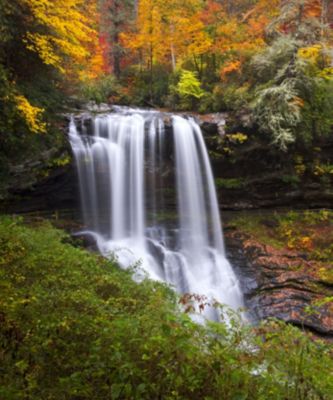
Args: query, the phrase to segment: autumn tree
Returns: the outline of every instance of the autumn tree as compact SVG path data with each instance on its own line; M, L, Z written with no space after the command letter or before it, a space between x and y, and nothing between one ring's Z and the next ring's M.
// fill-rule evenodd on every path
M22 0L28 9L33 19L33 23L28 28L23 38L23 40L26 45L27 49L37 53L44 64L53 66L63 73L66 73L70 65L83 65L86 59L89 55L88 46L96 37L96 32L91 28L90 23L92 15L92 3L81 0L59 0L55 2L50 0L45 0L42 2L38 0ZM89 7L84 7L86 3Z
M134 33L129 35L123 35L124 41L129 48L139 53L143 63L147 62L149 67L155 62L169 64L174 70L178 60L182 60L185 56L189 56L203 52L209 46L208 37L205 32L204 25L200 20L198 12L202 9L202 1L198 0L191 0L185 3L179 0L174 0L167 2L160 0L144 0L139 3L138 16L136 23L136 29Z
M112 72L118 79L121 74L122 61L125 54L125 50L120 39L122 33L130 31L133 20L136 14L137 2L133 0L101 0L100 3L101 17L102 15L100 30L105 38L108 46L110 60L112 67Z
M138 13L135 26L135 30L131 33L122 36L124 45L133 52L137 54L137 58L141 71L145 70L149 71L149 75L150 97L153 98L154 66L162 65L171 72L176 70L187 59L193 60L205 52L210 45L210 40L205 30L205 26L198 16L204 3L202 0L191 0L186 2L179 0L164 1L160 0L143 0L139 2Z
M211 53L214 59L216 68L220 69L222 79L227 75L236 71L240 71L242 65L246 60L265 46L265 30L270 21L276 16L279 3L277 0L268 2L267 0L249 1L238 1L234 2L216 1L211 1L207 2L201 16L210 35L213 45L211 48Z
M0 88L0 164L3 159L18 157L18 146L21 146L22 153L29 151L29 145L24 132L41 133L52 129L50 124L54 117L55 111L60 109L71 90L82 77L82 73L90 68L92 57L92 49L96 47L97 37L95 26L96 2L92 0L61 0L57 1L45 0L0 0L1 11L0 16Z

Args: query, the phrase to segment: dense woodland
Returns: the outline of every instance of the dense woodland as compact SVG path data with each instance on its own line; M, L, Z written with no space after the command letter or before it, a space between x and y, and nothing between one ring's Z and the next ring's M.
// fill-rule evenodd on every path
M64 114L85 110L89 104L127 105L203 115L222 112L228 115L225 136L207 138L211 158L227 175L216 179L217 190L232 192L231 202L255 192L258 206L263 191L274 192L272 188L240 174L256 165L253 176L260 170L279 177L279 193L311 190L331 201L333 197L333 159L332 155L333 113L333 1L327 0L0 0L0 200L7 199L0 208L6 210L9 183L30 179L33 173L40 180L46 179L52 169L71 164L64 125ZM39 219L0 216L0 398L6 400L158 399L291 400L329 400L333 398L332 331L333 244L332 211L283 213L268 217L242 215L227 224L227 229L256 249L271 249L274 263L282 255L294 261L293 267L282 265L295 287L300 284L316 300L306 307L304 321L295 323L298 314L285 323L275 320L245 326L233 312L230 324L210 322L199 326L184 311L193 309L192 297L180 298L168 286L145 279L141 284L134 283L129 272L118 269L115 259L110 261L82 249L83 243ZM306 322L320 314L328 331L321 335ZM38 171L29 170L23 162L41 160L44 164ZM69 223L56 219L56 225L62 227ZM322 204L316 198L312 208Z

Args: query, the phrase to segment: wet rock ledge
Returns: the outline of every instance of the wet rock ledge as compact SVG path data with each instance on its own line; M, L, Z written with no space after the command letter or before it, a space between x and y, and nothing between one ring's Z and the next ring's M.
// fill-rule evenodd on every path
M305 255L284 249L280 250L268 245L263 244L257 241L248 234L243 233L236 229L226 229L225 235L228 254L230 260L233 264L240 278L245 297L246 306L254 319L277 318L311 332L318 336L329 339L333 339L333 302L324 300L333 297L333 284L318 277L318 266L315 261L308 261ZM333 268L330 264L327 268Z

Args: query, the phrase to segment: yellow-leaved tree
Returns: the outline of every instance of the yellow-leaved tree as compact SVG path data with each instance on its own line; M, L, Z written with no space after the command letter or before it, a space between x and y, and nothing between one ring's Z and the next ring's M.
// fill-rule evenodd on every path
M27 48L37 53L43 62L56 68L63 73L69 73L74 68L86 65L90 55L89 49L97 39L97 35L95 30L92 25L96 11L96 2L80 0L22 0L29 8L34 19L34 23L30 25L32 29L26 32L25 41Z
M20 49L18 53L25 54L28 59L32 61L25 72L35 71L42 76L45 76L45 71L55 71L51 77L57 87L67 88L79 80L93 78L102 71L103 62L98 44L98 36L97 31L98 15L97 2L93 0L20 0L17 5L19 9L17 13L22 23L20 27L21 33L12 44L13 50ZM18 68L14 65L11 69L12 78L8 80L13 94L13 104L19 117L23 120L28 130L33 133L39 133L47 131L44 119L44 101L36 95L31 96L24 83L24 75L22 66ZM19 66L23 63L15 61Z
M31 105L28 99L24 96L19 94L14 97L17 109L23 118L29 130L33 133L44 133L46 130L46 126L45 122L43 122L42 118L44 111L44 109Z

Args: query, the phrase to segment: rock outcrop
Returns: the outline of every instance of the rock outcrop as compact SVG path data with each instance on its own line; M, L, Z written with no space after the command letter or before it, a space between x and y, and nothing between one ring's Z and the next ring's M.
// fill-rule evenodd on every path
M268 245L264 245L246 234L240 232L236 229L227 229L225 233L229 258L239 274L245 298L246 305L252 318L257 319L277 318L310 331L319 336L333 338L333 309L332 302L325 302L324 299L333 296L333 286L321 279L318 275L318 266L315 261L308 261L304 255L286 249L280 250Z
M333 200L333 175L327 172L322 176L314 174L315 163L303 148L302 164L297 167L307 168L302 176L297 176L293 158L287 154L281 154L264 139L255 133L255 128L246 122L246 116L235 118L225 113L218 113L202 115L182 112L178 115L195 117L203 132L217 182L219 201L222 209L229 210L282 207L311 208L330 207ZM3 199L10 200L12 209L22 201L27 209L62 208L76 206L78 195L76 184L74 164L69 162L66 167L53 165L50 169L48 165L61 156L61 152L71 158L71 151L68 145L59 150L49 149L39 159L20 165L15 165L10 172L9 185L2 185ZM105 114L117 110L117 107L106 105L97 106L92 104L84 110L73 113L78 129L84 130L89 134L92 130L93 117L97 114ZM316 165L326 167L333 163L333 140L327 140L321 144L317 143L321 150L317 155ZM249 138L243 143L233 143L226 134L226 130L237 133L239 128ZM165 124L166 132L172 133L172 114L161 110L160 115ZM62 128L63 136L67 134L68 120L72 117L67 113L63 118ZM173 146L171 134L168 143L170 153ZM3 202L4 207L7 211L7 205ZM170 191L170 185L165 189Z

